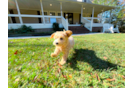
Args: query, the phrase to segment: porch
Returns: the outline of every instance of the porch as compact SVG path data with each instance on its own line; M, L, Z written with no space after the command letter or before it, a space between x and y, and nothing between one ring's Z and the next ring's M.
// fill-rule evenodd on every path
M55 22L59 23L59 27L62 28L63 26L65 30L69 30L68 28L71 26L81 26L80 22L81 23L83 23L85 28L92 32L93 31L92 28L95 27L104 27L102 26L106 23L110 23L110 17L108 18L97 17L97 14L102 13L100 12L110 10L116 7L105 6L81 2L78 2L63 0L42 0L26 0L28 1L20 0L9 0L9 6L8 6L10 10L9 11L8 18L9 22L8 25L8 29L21 27L19 26L23 25L30 26L34 29L45 28L52 28L52 24ZM36 9L37 13L35 15L35 11ZM14 3L12 6L11 2ZM68 4L70 5L68 8ZM14 13L12 13L13 11L14 9Z

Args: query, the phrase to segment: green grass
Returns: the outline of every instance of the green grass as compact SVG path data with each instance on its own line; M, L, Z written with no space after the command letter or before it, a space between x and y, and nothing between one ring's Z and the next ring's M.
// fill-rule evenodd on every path
M92 35L74 36L75 44L74 49L71 50L68 59L67 63L63 66L61 66L57 63L60 61L62 54L55 58L51 58L50 56L53 51L54 51L55 47L52 45L53 39L47 38L40 38L22 39L18 39L8 40L8 84L9 88L16 88L20 87L25 88L43 88L45 87L50 88L50 87L57 88L58 87L63 88L61 87L68 88L87 88L91 87L98 88L107 88L111 87L118 88L124 88L125 86L125 34L98 34L96 35Z

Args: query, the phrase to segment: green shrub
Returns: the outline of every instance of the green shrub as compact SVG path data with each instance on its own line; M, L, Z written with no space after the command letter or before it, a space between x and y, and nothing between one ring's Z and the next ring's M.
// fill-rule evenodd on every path
M34 31L31 26L26 27L28 26L24 25L22 25L19 29L19 30L21 33L34 32Z
M125 26L121 26L123 27L119 27L119 31L122 33L125 33Z
M7 33L15 33L15 29L11 29L7 31L9 32Z
M31 26L22 25L21 27L17 29L13 29L13 28L7 32L10 34L14 34L12 33L17 34L21 34L25 33L34 32L34 28L33 30Z

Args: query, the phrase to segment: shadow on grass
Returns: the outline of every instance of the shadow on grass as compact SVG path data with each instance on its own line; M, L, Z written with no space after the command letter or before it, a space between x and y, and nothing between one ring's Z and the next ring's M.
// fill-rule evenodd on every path
M112 69L117 69L117 66L121 67L119 65L111 63L107 61L100 59L102 58L97 57L94 51L93 50L83 49L75 49L75 53L74 53L72 58L68 59L67 63L71 63L70 67L71 65L71 69L72 68L75 70L81 70L83 69L79 69L77 66L77 61L79 61L86 62L94 68L94 70L99 70L99 71L103 70Z

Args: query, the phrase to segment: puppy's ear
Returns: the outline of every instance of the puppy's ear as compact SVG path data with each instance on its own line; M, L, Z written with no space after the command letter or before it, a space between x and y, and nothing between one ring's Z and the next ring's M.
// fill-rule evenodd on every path
M55 33L51 34L50 40L51 39L54 37Z
M66 34L69 38L72 34L72 31L68 30L69 31L65 31Z

